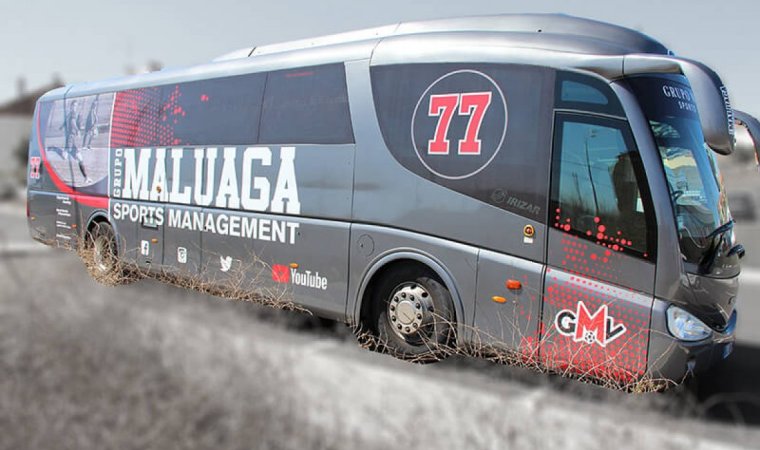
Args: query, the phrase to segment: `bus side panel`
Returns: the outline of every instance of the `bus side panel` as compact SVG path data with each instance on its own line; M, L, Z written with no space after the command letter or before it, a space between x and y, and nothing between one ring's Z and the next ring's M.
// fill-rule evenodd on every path
M258 199L261 207L278 214L252 213L229 209L203 208L205 226L202 236L202 267L208 280L215 283L227 283L241 273L246 273L242 288L257 290L259 282L277 296L305 307L314 313L344 320L348 263L348 242L355 146L351 144L304 145L270 145L257 147L257 157L253 159L251 172L254 178L251 193L242 193ZM244 173L243 147L239 147L235 161L237 173ZM233 216L245 221L232 233L232 223L227 220ZM216 164L214 179L223 179L224 164ZM173 233L176 225L170 222L167 233Z
M30 189L27 194L29 203L30 215L30 224L32 237L46 243L52 244L60 247L72 249L76 247L76 228L71 226L76 224L77 207L72 196L53 192L34 191Z
M528 357L535 357L538 349L539 325L541 321L542 287L544 265L488 251L482 250L478 263L478 288L475 312L475 329L478 334L473 340L481 345L519 352Z
M350 225L346 222L330 221L264 214L241 213L212 209L203 209L207 219L216 223L217 233L205 231L202 238L202 267L204 280L227 291L231 295L244 295L253 292L265 295L267 301L274 301L281 305L292 303L304 307L315 314L344 321L347 285L346 276L348 272L348 236ZM242 232L245 236L232 236L218 233L233 229L222 216L240 218L235 233Z
M371 67L348 64L351 107L357 146L355 197L353 213L356 221L382 224L450 239L537 262L544 259L546 206L551 138L552 71L521 66L426 64ZM532 230L530 240L523 239L526 225Z
M202 261L202 231L191 227L187 229L182 227L182 221L192 220L196 217L202 217L202 208L178 205L172 205L167 207L165 219L166 227L163 242L163 267L167 272L184 277L196 279L203 270Z
M461 295L466 315L459 318L469 327L476 324L480 338L488 336L490 344L503 339L502 346L514 347L513 334L535 335L540 306L541 270L545 248L545 213L548 184L553 72L524 67L427 65L369 68L363 61L347 64L352 114L357 145L356 177L353 208L354 220L441 237L435 241L458 247L459 242L498 252L502 255L487 253L483 265L484 279L452 287ZM468 152L461 146L478 106L468 109L462 106L462 99L484 94L491 100L479 129L481 156L490 151L490 160ZM450 107L459 102L447 134L448 152L432 149L429 143L435 139L438 121L444 115L434 102L439 98L452 99ZM363 270L366 259L356 248L360 234L352 234L352 280ZM526 312L526 319L515 318L508 304L494 304L493 295L518 300ZM521 294L507 293L505 283L513 274L529 286ZM441 259L441 247L427 246L432 257ZM518 334L503 326L505 321L518 325ZM379 73L384 77L376 87L372 78ZM352 281L351 297L359 294ZM414 250L419 242L406 243ZM417 69L424 79L412 75ZM477 263L470 269L475 274Z

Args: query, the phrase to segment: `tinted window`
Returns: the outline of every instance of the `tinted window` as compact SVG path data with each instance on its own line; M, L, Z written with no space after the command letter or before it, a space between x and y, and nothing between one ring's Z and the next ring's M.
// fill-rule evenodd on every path
M353 142L353 133L350 117L344 67L341 63L330 65L272 72L268 74L261 123L259 142L266 144L296 144L301 143L324 144L340 144Z
M170 128L169 124L160 124L158 120L158 113L161 101L161 87L147 87L138 89L133 89L117 92L114 103L111 142L112 147L136 147L162 145L171 145L172 142L162 142L163 131Z
M656 224L653 219L651 201L643 174L643 167L625 123L621 121L576 115L560 114L556 123L552 190L553 226L567 232L618 251L653 260Z
M112 147L170 146L177 145L237 145L252 144L256 142L265 78L266 74L248 74L239 76L211 79L121 91L116 93L113 116Z
M569 109L601 113L624 117L625 114L617 97L605 81L586 75L570 72L557 72L557 96L556 107L560 109Z
M433 182L499 208L542 222L546 219L551 137L554 72L550 69L515 65L475 64L415 64L373 67L371 72L374 102L384 140L393 157L408 170Z
M256 143L265 78L266 74L249 74L240 76L203 80L175 85L170 85L162 87L162 101L159 113L159 123L171 123L173 145L181 144L192 145L242 145Z

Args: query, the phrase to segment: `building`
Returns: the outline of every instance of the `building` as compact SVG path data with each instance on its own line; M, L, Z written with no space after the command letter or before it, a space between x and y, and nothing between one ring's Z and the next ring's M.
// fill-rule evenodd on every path
M0 166L0 192L3 185L19 183L23 182L23 168L14 152L22 145L26 145L32 125L32 121L36 100L49 90L63 86L63 82L58 77L54 77L50 83L32 91L26 91L24 79L19 79L17 87L17 97L0 105L0 161L4 161Z

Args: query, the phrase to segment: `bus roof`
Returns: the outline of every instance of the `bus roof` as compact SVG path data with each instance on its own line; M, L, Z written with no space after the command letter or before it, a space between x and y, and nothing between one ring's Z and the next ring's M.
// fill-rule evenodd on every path
M545 45L541 48L562 51L577 51L583 53L608 54L615 53L619 54L634 53L670 54L669 50L657 40L635 30L603 22L561 14L504 14L500 15L479 16L399 23L391 25L257 47L244 48L219 57L217 61L246 57L268 55L287 52L398 36L434 33L507 33L513 36L542 33L550 42L553 35L559 45L549 43L549 49Z
M587 19L558 14L507 14L402 23L303 40L237 50L207 63L188 67L168 68L161 71L78 84L47 93L43 98L49 100L66 96L77 96L215 77L301 66L315 65L371 58L373 65L397 63L414 54L417 47L423 52L416 52L421 59L429 55L431 63L440 58L449 58L452 63L460 59L484 58L482 62L494 61L544 65L594 72L606 78L612 79L622 76L623 58L627 55L650 55L656 59L657 71L673 72L677 70L674 64L661 60L672 53L661 43L635 30ZM651 69L649 61L645 61L641 70Z

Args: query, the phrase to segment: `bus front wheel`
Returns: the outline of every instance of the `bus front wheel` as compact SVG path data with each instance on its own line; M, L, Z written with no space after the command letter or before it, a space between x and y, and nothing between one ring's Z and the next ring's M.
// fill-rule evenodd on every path
M451 353L455 344L455 318L451 294L444 284L432 273L412 266L391 269L377 286L374 299L376 324L381 348L398 358L421 362L433 362L443 359Z

